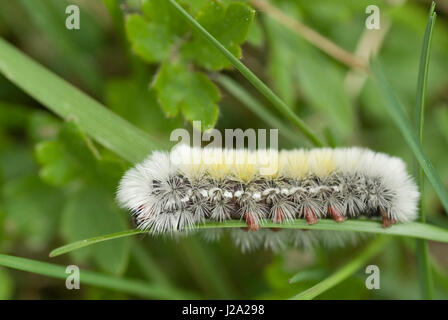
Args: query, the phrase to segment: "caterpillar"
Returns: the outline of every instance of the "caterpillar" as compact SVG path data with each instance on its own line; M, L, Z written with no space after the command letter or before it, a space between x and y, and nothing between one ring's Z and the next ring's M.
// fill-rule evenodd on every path
M230 234L236 244L246 251L261 246L272 249L281 249L287 244L308 247L320 244L343 243L353 240L353 233L307 230L265 229L259 230L260 220L270 219L275 223L288 223L291 219L304 218L308 224L318 223L319 219L332 219L340 223L348 219L356 219L361 217L381 219L383 228L395 223L416 220L419 194L416 184L407 172L405 163L399 158L357 147L345 148L327 148L284 150L278 151L271 149L253 150L241 149L202 148L179 145L170 152L154 152L143 161L127 171L121 179L116 195L120 206L130 211L138 228L145 230L152 234L172 234L191 229L207 220L223 221L242 218L247 224L247 228L231 230Z

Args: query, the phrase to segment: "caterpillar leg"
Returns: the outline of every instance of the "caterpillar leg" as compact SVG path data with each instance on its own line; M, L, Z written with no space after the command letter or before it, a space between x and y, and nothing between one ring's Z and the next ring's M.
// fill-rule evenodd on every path
M328 211L331 215L334 220L339 223L345 221L346 219L340 211L334 206L329 206L328 209Z
M276 207L274 216L273 221L275 223L282 223L284 219L284 215L283 211L279 208L277 208Z
M309 226L310 225L314 224L318 222L318 218L316 216L312 208L308 207L305 207L303 210L304 215L307 222Z
M248 226L249 227L243 228L243 229L247 231L256 231L260 229L260 227L257 221L252 213L248 212L246 212L245 215L245 219Z
M396 220L389 217L387 213L387 212L380 208L379 209L382 219L382 225L381 225L383 228L387 228L394 224L398 223L397 222Z
M275 212L273 219L273 222L276 223L282 223L284 220L284 215L283 211L279 208L277 208L276 207ZM275 232L279 231L282 229L280 228L268 228L271 230Z

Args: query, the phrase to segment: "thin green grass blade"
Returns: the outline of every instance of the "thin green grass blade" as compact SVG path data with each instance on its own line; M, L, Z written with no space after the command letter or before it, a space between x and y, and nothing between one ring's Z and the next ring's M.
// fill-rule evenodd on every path
M412 126L411 123L404 113L404 108L391 90L383 74L381 66L377 60L373 60L371 69L382 93L388 103L386 108L395 124L401 132L405 140L413 152L428 179L438 196L446 212L448 212L448 193L434 167L423 149L422 145L419 142L418 136Z
M146 284L140 280L117 278L93 272L80 270L80 286L86 284L114 290L134 295L145 298L158 299L184 299L197 298L197 296L188 292L170 288L166 286ZM0 265L14 269L29 272L60 279L66 279L68 275L65 267L54 264L8 255L0 254Z
M404 236L448 243L448 230L435 226L416 222L404 223L395 225L389 228L383 228L378 221L349 220L342 223L338 223L332 220L328 220L324 219L313 225L308 225L305 219L297 219L285 224L279 224L266 220L260 222L260 227L265 228L302 229L319 230L350 231L371 233L374 234L385 234L399 236ZM149 232L141 230L135 229L96 237L79 241L54 249L49 255L53 257L67 253L99 242L111 240L123 237L131 236ZM239 220L232 220L230 221L220 222L210 221L195 227L195 230L211 229L218 228L236 228L247 227L246 222Z
M99 103L56 75L32 60L4 40L0 38L0 72L8 79L31 96L61 117L67 120L74 120L84 132L88 134L98 142L123 158L133 163L143 160L151 150L160 148L160 144L156 142L147 134L112 112Z
M192 17L174 0L168 0L172 5L194 29L200 33L205 39L219 50L232 64L256 89L262 94L289 120L316 146L323 146L324 144L321 140L292 110L249 69L237 58L229 51L214 37Z
M380 238L373 240L361 253L346 264L333 274L317 284L289 299L292 300L310 300L316 297L326 291L332 288L346 279L356 272L381 251L390 239L384 237L380 237Z
M54 257L70 252L74 250L82 248L92 244L99 243L108 240L112 240L124 237L140 234L148 233L142 230L135 229L133 230L128 230L114 233L102 236L93 237L88 239L77 241L67 245L58 248L50 252L49 256Z
M297 138L298 134L292 130L273 114L262 104L259 102L252 96L234 80L227 76L221 74L217 76L217 82L224 88L234 96L254 113L262 120L274 128L276 128L279 130L279 134L289 141L294 145L300 145L301 143L300 139Z
M403 223L395 225L389 228L383 228L378 221L356 220L348 220L341 224L329 219L321 219L318 224L308 225L305 219L297 219L285 224L279 224L266 220L260 222L260 226L264 228L304 229L309 230L322 230L345 231L365 232L375 234L385 234L399 236L404 236L424 239L442 242L448 242L448 230L432 225L415 222ZM218 228L248 227L246 223L240 220L233 220L224 222L206 222L205 224L196 226L195 229L199 230L203 229Z
M435 2L432 2L426 27L423 43L421 55L417 89L415 112L415 123L418 133L420 145L423 145L424 120L426 93L430 55L431 41L436 18L435 7ZM418 239L416 245L417 264L422 297L425 299L432 299L434 296L434 286L432 272L429 258L428 245L426 240ZM417 170L417 183L418 183L421 195L419 204L420 208L420 215L419 222L426 223L426 213L423 206L424 202L424 174L423 170L420 166Z
M415 122L420 141L421 143L423 139L424 123L424 117L426 100L427 82L429 69L431 42L434 27L436 19L435 3L433 1L431 6L424 36L420 60L419 73L418 77L417 90L415 110Z
M323 269L311 269L309 270L302 270L298 272L294 275L288 280L289 284L292 284L308 280L318 280L323 278L327 273L327 271Z

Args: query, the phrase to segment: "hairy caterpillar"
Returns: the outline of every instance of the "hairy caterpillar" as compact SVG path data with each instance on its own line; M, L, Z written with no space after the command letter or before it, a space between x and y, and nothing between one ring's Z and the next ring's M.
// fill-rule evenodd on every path
M169 152L155 152L144 161L127 171L120 183L117 194L119 204L131 211L138 227L154 234L169 234L194 227L207 219L219 221L234 219L244 219L247 223L245 230L237 229L230 232L235 243L244 249L249 249L263 245L268 248L282 248L286 242L306 247L321 243L337 244L352 240L353 234L345 232L264 229L256 232L246 232L259 230L260 219L271 219L276 223L287 223L290 219L305 218L308 224L317 223L319 219L333 219L338 222L359 217L380 217L385 228L396 222L404 222L416 219L419 193L415 184L407 172L405 164L401 159L361 148L294 150L243 150L208 148L192 148L182 145Z

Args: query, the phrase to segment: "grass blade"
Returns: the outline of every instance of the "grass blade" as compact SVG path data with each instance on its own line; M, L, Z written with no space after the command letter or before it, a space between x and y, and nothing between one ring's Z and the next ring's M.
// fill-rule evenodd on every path
M305 219L297 219L285 224L277 224L271 221L261 221L259 225L263 228L305 229L316 230L351 231L362 232L376 234L385 234L399 236L404 236L448 243L448 230L432 225L422 223L414 222L399 224L389 228L383 228L379 222L375 221L349 220L341 224L331 220L324 219L313 225L308 225ZM49 255L53 257L67 253L99 242L111 240L123 237L146 233L147 231L135 229L96 237L79 241L54 249ZM207 222L194 228L198 230L218 228L234 228L247 227L246 222L239 220L219 222Z
M318 280L323 278L327 273L327 271L323 269L311 269L307 270L302 270L298 272L294 275L288 280L289 284L292 284L300 282L307 280Z
M418 79L416 103L415 110L415 123L418 133L420 144L423 145L424 117L427 84L429 64L431 41L436 18L435 7L435 2L432 2L427 23L423 42ZM429 258L428 245L426 240L418 239L416 245L416 249L418 269L420 285L422 293L422 297L426 299L432 299L434 295L434 286L431 267ZM426 213L423 206L424 204L424 174L423 170L420 166L417 170L417 181L421 194L419 205L420 205L420 222L425 223L426 221Z
M335 286L346 279L358 270L364 265L372 258L380 252L382 248L386 245L389 239L384 237L381 237L371 242L359 255L346 264L333 274L317 284L310 288L302 292L291 298L293 300L308 300L312 299Z
M209 42L219 50L232 64L256 89L262 94L289 120L316 146L323 146L324 144L320 139L292 110L249 69L237 58L230 52L214 37L192 17L174 0L168 0L177 11L183 16L185 20Z
M433 2L430 10L425 32L420 60L419 73L418 78L417 91L415 111L415 122L420 140L420 143L423 139L423 130L425 106L426 95L429 66L430 57L431 41L436 18L435 6L435 2Z
M74 250L82 248L92 244L99 243L108 240L112 240L120 238L139 234L146 233L145 231L136 229L128 230L114 233L102 236L93 237L88 239L77 241L67 245L62 246L50 252L49 256L54 257L70 252Z
M404 113L404 108L391 90L383 74L381 66L377 60L373 61L371 69L379 86L380 90L388 103L387 108L386 108L395 124L401 132L405 140L410 147L431 184L438 196L446 212L448 212L448 193L434 167L423 149L422 145L419 142L418 137L409 120Z
M81 129L101 144L132 163L143 160L151 150L161 147L149 135L115 114L96 101L29 58L4 40L0 38L0 72L8 79L31 96L61 117L67 120L75 120Z
M179 290L170 288L165 286L145 284L140 280L117 278L93 272L81 270L80 275L81 285L86 284L119 291L145 298L164 299L181 299L196 298L193 294ZM9 255L0 254L0 265L10 268L56 278L67 279L66 268L62 266Z
M279 224L265 220L260 222L260 226L264 228L306 229L309 230L322 230L345 231L365 232L375 234L386 234L398 236L404 236L424 239L442 242L448 242L448 230L438 227L432 225L415 222L397 224L389 228L383 228L378 221L358 220L348 220L341 224L329 219L321 219L318 224L308 225L305 219L296 219L289 223ZM199 225L195 229L223 228L242 227L247 227L246 222L239 220L222 222L208 222L203 225Z

